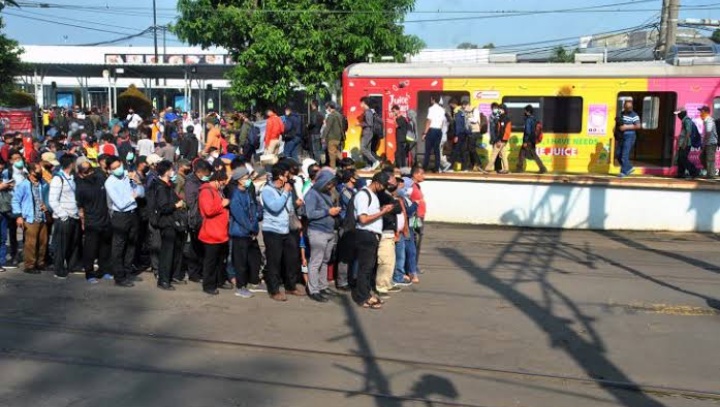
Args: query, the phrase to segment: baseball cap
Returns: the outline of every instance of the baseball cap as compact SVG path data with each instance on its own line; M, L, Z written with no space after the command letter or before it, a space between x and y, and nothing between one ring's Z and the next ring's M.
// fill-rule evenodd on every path
M231 180L235 182L244 177L250 174L246 167L242 166L237 168L232 172Z
M700 112L705 112L709 113L711 111L710 108L706 105L701 107L697 110Z
M154 153L147 156L147 164L152 165L154 165L159 163L162 161L162 157Z
M59 166L60 164L56 157L56 154L52 152L46 152L41 155L41 160L44 161L48 162L54 166Z

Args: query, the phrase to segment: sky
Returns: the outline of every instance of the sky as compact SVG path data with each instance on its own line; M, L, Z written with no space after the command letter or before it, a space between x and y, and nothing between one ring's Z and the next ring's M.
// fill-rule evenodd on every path
M468 42L479 44L493 43L498 47L563 39L570 45L582 36L630 28L658 20L662 0L578 0L573 2L565 0L506 0L495 2L484 0L416 0L415 12L406 16L406 33L417 35L431 48L455 48L459 43ZM111 40L137 33L152 26L152 0L17 0L24 4L47 2L53 5L69 5L75 9L24 7L20 9L7 8L3 12L7 34L22 44L66 45L82 45ZM720 0L682 0L681 18L720 18ZM172 22L175 14L175 0L157 0L159 26ZM123 46L152 45L152 33L141 37L116 43ZM564 10L583 7L596 7L593 11L542 13L548 10ZM508 15L509 12L542 11L533 15ZM168 35L168 46L183 45L175 38ZM519 45L523 47L531 48L539 45Z

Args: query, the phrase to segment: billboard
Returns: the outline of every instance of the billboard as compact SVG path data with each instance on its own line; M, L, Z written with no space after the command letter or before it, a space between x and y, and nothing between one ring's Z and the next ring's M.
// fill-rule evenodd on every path
M177 65L234 65L231 56L223 54L180 54L158 55L157 57L153 54L105 54L105 63L109 65L152 65L156 64Z

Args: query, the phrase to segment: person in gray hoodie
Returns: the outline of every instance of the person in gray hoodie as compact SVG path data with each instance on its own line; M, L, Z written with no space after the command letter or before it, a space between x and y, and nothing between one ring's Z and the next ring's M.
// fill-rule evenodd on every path
M335 294L328 289L327 271L328 265L337 240L336 231L341 209L331 192L335 188L336 178L334 172L330 169L323 169L318 173L313 186L305 195L305 204L308 221L308 237L311 251L308 270L309 277L307 289L309 298L318 302L327 302L329 296Z

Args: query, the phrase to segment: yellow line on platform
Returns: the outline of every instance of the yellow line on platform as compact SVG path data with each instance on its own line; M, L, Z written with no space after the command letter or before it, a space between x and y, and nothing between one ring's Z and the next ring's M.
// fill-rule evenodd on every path
M626 304L610 303L609 306L615 308L622 308L626 310L669 315L690 316L711 316L720 315L720 311L712 308L698 307L683 305L653 304L642 304L644 303Z

